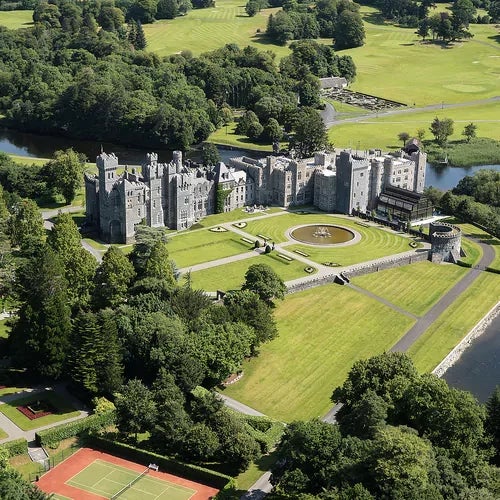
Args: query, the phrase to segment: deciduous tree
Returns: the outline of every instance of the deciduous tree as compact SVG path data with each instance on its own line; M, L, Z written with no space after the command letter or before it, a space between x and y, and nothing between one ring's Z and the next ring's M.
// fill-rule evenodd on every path
M249 267L245 275L245 281L242 287L242 290L249 290L255 292L263 300L268 304L272 303L272 299L283 299L287 288L281 279L270 266L263 264L254 264Z
M434 135L436 142L440 145L446 144L448 137L453 134L453 120L449 118L440 119L436 117L431 124L430 129L431 133Z
M311 156L317 151L326 147L328 141L327 140L326 128L322 119L318 112L312 108L305 107L298 110L293 126L294 132L289 144L289 148L294 150L300 158L306 158Z
M467 142L469 142L476 137L477 126L473 123L469 123L469 124L465 126L462 135L466 137Z

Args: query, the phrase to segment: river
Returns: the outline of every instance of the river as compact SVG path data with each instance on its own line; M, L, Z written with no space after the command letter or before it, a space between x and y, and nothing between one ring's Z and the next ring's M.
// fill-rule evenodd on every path
M485 402L489 397L493 391L496 385L500 385L500 316L497 316L481 336L472 341L471 345L467 348L455 365L451 366L445 373L443 377L451 386L472 392L481 402Z
M92 161L99 153L101 148L107 152L114 152L118 157L121 164L141 164L148 150L110 143L72 139L62 137L44 136L3 129L0 129L0 151L23 156L51 158L54 151L71 147L77 151L83 153ZM472 175L475 171L485 168L500 170L500 165L488 165L465 168L442 166L434 167L427 163L426 178L426 186L433 186L442 190L452 189L465 175ZM223 161L227 161L229 158L243 154L254 157L264 156L266 154L253 151L230 150L221 148L219 150ZM171 157L171 152L167 150L154 150L158 152L160 161L169 161ZM199 152L194 151L187 154L187 158L199 159Z

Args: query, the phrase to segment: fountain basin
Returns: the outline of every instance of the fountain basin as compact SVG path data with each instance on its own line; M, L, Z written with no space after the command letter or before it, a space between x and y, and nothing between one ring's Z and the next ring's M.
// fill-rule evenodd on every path
M353 243L358 240L354 231L346 228L331 224L310 224L292 228L289 232L289 236L293 239L299 242L314 245L336 245L349 243Z

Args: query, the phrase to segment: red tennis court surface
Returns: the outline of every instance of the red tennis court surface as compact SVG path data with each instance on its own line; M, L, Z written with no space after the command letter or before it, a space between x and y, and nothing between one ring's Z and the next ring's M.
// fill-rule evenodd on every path
M109 454L88 448L82 448L66 460L62 462L40 478L37 484L40 489L47 493L55 493L57 498L66 498L76 500L98 500L110 498L110 495L102 496L68 484L74 477L96 461L109 463L129 470L138 474L144 471L145 465L138 464ZM148 476L164 481L166 485L170 484L173 488L177 485L187 490L194 490L188 500L208 500L212 498L218 493L217 489L207 486L166 473L150 470Z

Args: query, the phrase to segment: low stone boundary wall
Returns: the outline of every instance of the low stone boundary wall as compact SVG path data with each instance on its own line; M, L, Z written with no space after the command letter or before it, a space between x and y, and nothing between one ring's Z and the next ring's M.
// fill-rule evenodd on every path
M423 261L428 259L428 250L421 250L409 255L397 256L391 259L378 262L358 265L343 269L342 273L348 277L348 278L372 273L388 269ZM296 293L311 288L335 282L338 273L333 273L328 275L308 280L296 285L292 285L287 288L287 293Z
M463 339L441 362L441 363L431 372L441 378L447 370L459 359L474 339L482 335L488 326L500 313L500 301L474 326L474 327Z

